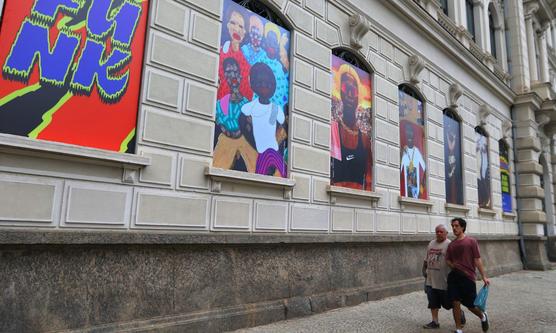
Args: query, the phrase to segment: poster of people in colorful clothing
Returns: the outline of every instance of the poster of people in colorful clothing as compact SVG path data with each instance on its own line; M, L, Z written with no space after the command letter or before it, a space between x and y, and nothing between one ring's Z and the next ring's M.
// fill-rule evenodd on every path
M288 142L289 55L290 35L289 31L229 0L225 0L220 49L219 72L219 85L217 95L215 137L213 159L213 167L287 178Z
M418 199L428 199L428 193L426 185L426 178L427 164L425 158L425 134L424 125L423 102L401 89L399 91L399 103L400 153L400 196Z
M0 133L4 133L115 151L133 153L135 149L135 136L149 0L111 0L102 1L84 0L78 1L56 0L5 0L0 28Z
M512 212L512 200L510 188L510 177L509 154L509 148L505 141L500 139L499 144L500 172L501 172L501 182L502 204L503 212L510 213Z
M331 185L370 191L372 190L372 160L371 129L371 74L345 61L342 58L332 55L332 88L331 151Z

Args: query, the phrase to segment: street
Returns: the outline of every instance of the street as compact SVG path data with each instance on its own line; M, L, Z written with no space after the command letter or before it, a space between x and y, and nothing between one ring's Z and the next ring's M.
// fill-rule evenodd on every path
M271 333L286 332L309 333L344 332L435 332L439 333L454 332L455 328L450 311L440 310L440 329L432 330L421 329L422 325L428 323L431 319L424 292L420 291L372 302L363 303L357 306L338 309L316 315L274 323L269 325L235 331L237 333ZM492 278L487 307L490 320L490 332L504 332L549 333L556 332L556 270L542 272L538 271L523 271ZM482 332L479 319L466 309L467 324L463 330L467 333ZM478 290L483 283L478 282Z

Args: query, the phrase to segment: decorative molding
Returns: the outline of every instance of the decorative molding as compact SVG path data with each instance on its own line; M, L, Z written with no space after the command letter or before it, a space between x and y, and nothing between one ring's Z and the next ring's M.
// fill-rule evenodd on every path
M134 168L124 167L122 177L122 182L128 184L137 184L139 176L138 177L139 172L138 169Z
M457 108L458 106L458 101L461 96L462 96L463 92L463 90L461 86L457 83L453 83L449 88L449 106L453 108Z
M505 139L510 139L511 137L512 122L511 120L507 120L502 123L502 137Z
M480 126L485 126L487 123L487 121L486 121L488 117L492 112L492 108L486 104L482 104L479 109L478 116L479 117L478 122Z
M364 46L361 44L361 40L370 29L370 21L364 16L358 13L355 13L350 16L349 20L350 32L350 43L353 48L359 50Z
M418 84L420 81L419 77L421 73L425 66L425 63L423 59L418 55L411 55L408 60L409 76L410 82L413 84Z
M493 209L487 208L483 208L479 207L478 210L479 215L484 215L495 216L497 213L497 211Z
M550 121L551 120L549 116L545 114L541 113L542 114L537 114L535 117L539 130L542 130L546 124L548 124Z

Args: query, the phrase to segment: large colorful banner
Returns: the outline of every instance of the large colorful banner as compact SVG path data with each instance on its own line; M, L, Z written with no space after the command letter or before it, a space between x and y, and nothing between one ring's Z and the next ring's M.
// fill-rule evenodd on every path
M510 188L510 177L509 154L509 149L507 144L503 140L499 140L499 145L500 168L501 176L501 182L502 204L503 212L512 212L512 198Z
M282 177L287 177L288 143L289 51L290 32L283 28L252 12L230 0L225 0L220 49L219 84L217 96L215 137L213 161L214 167Z
M477 180L478 188L478 203L480 208L491 208L491 185L489 161L489 153L488 138L480 127L477 127L475 132L476 136L476 150L478 174Z
M371 124L371 74L333 55L332 60L332 108L331 131L331 185L372 191L372 165Z
M400 196L418 199L428 199L428 193L426 183L426 174L427 166L425 158L425 136L423 106L422 102L401 90L399 90L400 148L400 185Z
M123 152L135 152L135 133L148 8L148 0L6 0L0 28L0 61L1 65L0 90L0 132L40 139Z
M462 160L461 147L460 122L446 114L444 114L444 154L445 158L444 162L445 170L445 179L446 201L447 203L463 205L464 203L463 191L464 187L462 183Z

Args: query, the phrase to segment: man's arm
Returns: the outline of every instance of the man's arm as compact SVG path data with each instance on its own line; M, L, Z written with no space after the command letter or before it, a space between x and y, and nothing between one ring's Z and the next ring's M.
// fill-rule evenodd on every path
M423 261L422 272L423 277L427 277L427 261L425 261L427 260Z
M489 285L490 284L490 280L487 277L484 268L481 258L476 258L474 259L475 265L478 269L481 275L483 281L485 285Z
M446 260L447 265L452 269L456 268L455 267L452 261L450 260Z

